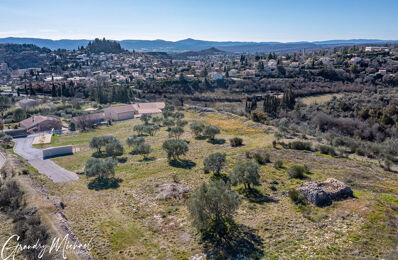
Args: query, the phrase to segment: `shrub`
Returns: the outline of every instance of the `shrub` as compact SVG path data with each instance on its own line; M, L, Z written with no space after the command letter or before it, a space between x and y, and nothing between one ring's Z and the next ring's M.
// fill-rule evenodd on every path
M306 150L311 151L311 144L310 142L294 141L289 143L289 147L290 149L301 150Z
M1 186L0 193L0 208L5 211L10 213L17 210L18 209L22 206L23 202L23 191L21 191L19 187L15 181L11 181L4 184L6 185Z
M293 166L289 168L288 173L290 178L295 178L300 179L304 178L304 173L306 169L301 165L293 165Z
M299 191L295 189L291 189L288 191L288 195L291 200L296 204L300 204L304 205L307 204L307 201L304 195L299 192Z
M69 130L72 131L76 131L76 126L74 122L71 122L69 125Z
M233 137L235 138L230 139L230 143L232 147L234 147L241 146L243 143L243 139L238 137Z
M267 120L267 114L263 112L259 111L254 111L251 113L251 117L253 121L263 123Z
M261 165L263 165L270 162L270 155L264 151L258 151L254 153L253 157L256 162Z
M276 162L275 160L274 167L277 169L279 169L283 167L283 162L281 160L277 160Z
M334 156L336 155L336 153L333 147L325 145L321 145L317 148L319 149L320 153L329 155Z

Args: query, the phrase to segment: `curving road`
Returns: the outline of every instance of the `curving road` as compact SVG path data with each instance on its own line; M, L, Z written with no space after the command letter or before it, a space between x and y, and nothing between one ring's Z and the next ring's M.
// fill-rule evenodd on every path
M25 158L28 162L42 174L47 176L56 183L66 182L78 179L78 175L59 166L49 159L44 160L42 154L42 150L34 147L32 145L34 138L40 134L29 135L29 136L25 138L15 138L14 140L15 144L14 148L14 152L20 155Z

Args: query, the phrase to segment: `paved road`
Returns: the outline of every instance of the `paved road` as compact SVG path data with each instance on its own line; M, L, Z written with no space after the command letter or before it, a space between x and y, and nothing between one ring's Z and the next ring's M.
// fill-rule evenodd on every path
M6 161L6 159L3 153L0 152L0 169L3 167Z
M25 138L18 138L14 139L15 144L14 149L15 152L23 157L35 168L42 174L46 175L56 183L63 182L67 182L73 180L77 180L78 178L77 174L73 172L67 170L59 166L49 159L43 159L42 154L42 150L31 146L35 137L40 134L36 134L34 135L30 135Z

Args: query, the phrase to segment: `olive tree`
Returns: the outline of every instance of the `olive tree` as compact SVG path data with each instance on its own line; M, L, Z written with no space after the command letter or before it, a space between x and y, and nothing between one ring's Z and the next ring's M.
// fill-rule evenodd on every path
M204 135L208 137L209 137L210 140L214 140L215 139L215 135L220 133L220 129L216 126L208 125L210 126L206 126L204 130Z
M213 235L220 239L224 238L230 232L233 222L233 217L241 202L238 195L235 191L232 191L230 185L221 180L215 180L207 184L205 183L200 186L192 195L187 202L187 207L191 217L193 226L194 226L204 235Z
M152 117L151 114L142 114L140 118L140 120L144 122L145 125L147 125Z
M172 138L179 139L182 134L184 133L184 129L182 127L178 126L171 128L169 132L169 138Z
M173 112L169 110L164 109L162 112L162 114L165 120L166 119L167 119L173 115Z
M103 160L96 158L89 158L86 163L85 168L85 172L87 177L96 177L100 179L105 179L115 175L114 167L118 164L115 160L111 158L107 158Z
M260 183L260 176L258 172L259 168L258 164L252 161L248 160L244 161L242 161L238 162L234 168L230 177L233 185L243 184L246 190L247 189L251 189L251 185L259 185Z
M177 119L181 119L184 118L184 113L180 112L176 112L171 116Z
M162 122L162 118L160 117L153 117L152 120L153 125L154 124L158 124Z
M205 125L203 123L199 122L194 122L190 124L190 128L196 137L198 137L202 134L205 127Z
M179 156L184 155L188 152L188 145L185 141L174 139L169 139L164 142L162 147L167 153L168 159L179 160Z
M119 140L115 139L107 143L105 147L106 153L109 156L115 157L119 155L122 155L124 151L124 149L122 145Z
M210 154L204 161L204 170L207 174L207 172L212 172L215 174L219 174L222 169L225 165L226 161L226 155L222 153L218 152L216 153Z
M143 155L143 159L146 159L146 157L150 152L151 148L150 144L145 143L141 143L134 147L134 152L135 154L139 154Z
M144 133L145 132L150 135L152 136L161 129L160 128L158 125L145 125L144 129Z
M140 144L145 143L145 139L142 137L138 137L137 135L133 135L129 137L126 140L127 145L130 147L135 146Z
M175 125L175 122L173 120L169 119L165 119L164 121L163 119L163 125L169 128L167 129L170 130L170 126L171 127Z
M184 127L188 124L188 121L184 120L179 120L181 119L177 120L176 125L183 128Z
M135 125L133 128L133 130L137 132L139 135L143 135L146 131L146 125L142 124L138 124L140 125Z
M89 148L97 149L98 154L99 153L103 152L101 150L101 148L105 146L106 147L109 145L108 149L107 147L106 150L107 152L110 151L113 153L113 150L123 153L123 147L118 139L113 136L109 135L105 135L103 136L93 137L90 141L89 146L91 147Z

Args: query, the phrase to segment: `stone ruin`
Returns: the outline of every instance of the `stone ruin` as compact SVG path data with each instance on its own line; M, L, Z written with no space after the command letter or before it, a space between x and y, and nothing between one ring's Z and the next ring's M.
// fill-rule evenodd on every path
M299 192L305 196L307 200L319 207L328 206L332 204L332 201L336 201L354 197L352 189L342 182L333 178L330 178L325 181L319 183L311 182L307 182L303 184L299 187Z

